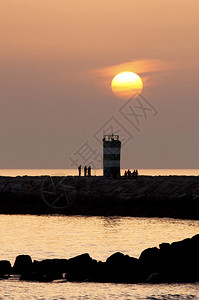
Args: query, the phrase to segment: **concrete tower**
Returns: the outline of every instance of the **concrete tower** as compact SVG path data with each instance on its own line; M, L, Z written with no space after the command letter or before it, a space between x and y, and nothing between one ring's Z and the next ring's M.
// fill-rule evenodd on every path
M104 135L103 142L103 176L106 178L115 179L119 179L120 177L120 159L121 143L119 140L119 135L116 135L112 134L110 135Z

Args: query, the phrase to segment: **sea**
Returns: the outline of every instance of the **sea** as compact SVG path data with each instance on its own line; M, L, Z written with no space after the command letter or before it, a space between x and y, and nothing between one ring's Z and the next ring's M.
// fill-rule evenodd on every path
M109 256L118 251L138 258L143 250L149 247L157 246L164 241L169 243L187 238L199 233L199 220L182 220L166 218L145 218L123 217L103 217L48 215L43 216L31 215L0 215L0 260L9 260L13 264L17 255L24 254L29 254L33 260L40 260L48 258L70 258L83 253L89 253L92 258L98 260L105 261ZM124 300L133 299L169 300L184 299L199 299L199 283L189 284L127 284L76 282L71 283L64 280L59 280L48 283L43 283L20 281L14 276L7 280L0 280L0 299L41 299L61 300L68 299L73 300L80 299L84 300L97 299L120 299ZM0 170L0 176L35 176L39 175L60 176L64 176L77 175L77 170L38 170ZM198 176L199 170L139 170L139 175L169 175ZM102 170L98 170L95 175L101 175Z
M13 176L11 177L20 176L43 176L47 175L52 176L77 176L78 174L78 170L76 169L0 169L0 176ZM139 170L138 171L139 175L154 176L168 176L172 175L187 176L199 176L199 169L141 169ZM91 172L93 176L102 176L103 174L103 170L101 169L93 169ZM121 169L121 175L123 175L125 171L125 169ZM131 171L133 171L132 168Z

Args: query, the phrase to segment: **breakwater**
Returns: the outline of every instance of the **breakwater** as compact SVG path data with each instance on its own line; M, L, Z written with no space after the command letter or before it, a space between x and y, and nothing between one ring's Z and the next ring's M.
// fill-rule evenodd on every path
M145 283L198 282L199 280L199 235L196 235L191 238L188 238L181 241L170 243L163 243L156 247L146 249L141 253L139 258L134 258L119 252L117 252L108 257L105 262L95 260L87 253L82 254L72 258L66 259L47 259L40 261L33 261L29 255L21 255L17 256L13 267L8 260L0 261L0 278L4 279L8 279L14 275L21 280L44 282L49 282L55 280L77 281L102 282L131 283Z
M119 180L108 180L98 176L90 177L75 177L71 176L63 177L35 176L25 176L21 177L0 177L0 214L55 214L78 215L115 216L156 217L171 217L176 218L199 219L199 176L139 176L137 180L125 180L122 178Z

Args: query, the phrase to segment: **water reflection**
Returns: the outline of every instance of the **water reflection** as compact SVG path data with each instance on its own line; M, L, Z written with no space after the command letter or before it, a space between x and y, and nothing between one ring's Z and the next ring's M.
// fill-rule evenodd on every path
M103 225L106 229L106 227L108 228L117 227L115 226L120 226L121 223L124 218L118 217L101 217L101 218L103 222Z

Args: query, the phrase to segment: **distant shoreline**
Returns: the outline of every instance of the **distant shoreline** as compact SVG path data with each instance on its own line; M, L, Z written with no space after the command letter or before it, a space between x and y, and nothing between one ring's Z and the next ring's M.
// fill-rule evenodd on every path
M144 217L167 217L183 219L195 219L199 220L199 176L141 176L136 180L109 180L96 176L89 178L73 176L63 177L38 176L8 177L0 176L0 214L33 214L37 215L50 214L75 215L104 216L121 216Z

